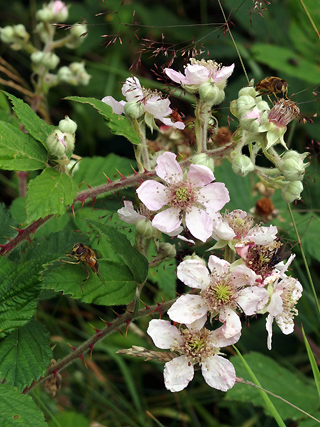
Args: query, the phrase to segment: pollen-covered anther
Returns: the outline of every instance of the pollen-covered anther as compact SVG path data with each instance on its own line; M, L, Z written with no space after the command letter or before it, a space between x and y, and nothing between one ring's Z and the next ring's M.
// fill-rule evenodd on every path
M211 313L215 313L215 312L219 311L222 306L235 306L236 308L236 303L234 303L234 298L235 290L229 282L228 277L226 277L214 283L212 283L207 287L201 291L201 296L206 302L208 306Z
M298 118L301 114L300 110L297 104L289 99L279 98L277 102L274 106L269 112L268 117L269 121L274 123L279 126L285 127L289 123L296 118Z
M178 207L184 210L189 209L187 208L191 206L197 202L197 197L193 188L186 183L182 185L180 184L176 186L174 185L169 189L170 193L169 200L170 198L170 205L176 207Z

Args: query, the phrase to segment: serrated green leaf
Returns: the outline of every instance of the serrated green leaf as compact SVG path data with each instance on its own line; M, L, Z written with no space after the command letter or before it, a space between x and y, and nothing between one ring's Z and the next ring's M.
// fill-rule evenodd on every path
M104 235L118 254L129 268L133 275L134 279L137 283L142 283L146 280L148 273L148 261L136 248L132 247L129 241L125 235L117 230L113 227L103 224L93 220L88 220L89 223L98 231Z
M9 170L30 171L42 169L46 166L47 156L47 152L44 147L31 136L28 134L24 133L10 124L2 121L0 123L0 169Z
M36 178L29 182L28 186L26 207L28 216L28 223L51 214L56 214L60 215L64 214L68 205L71 205L77 194L78 187L72 178L51 168L47 168Z
M16 222L11 216L5 205L2 202L0 205L0 243L3 244L7 243L7 239L10 239L14 237L17 233L17 231L12 227L17 227L17 223Z
M279 365L274 359L255 352L252 352L244 358L258 379L263 388L276 394L287 400L298 407L312 414L317 410L319 403L316 387L315 388L307 378L304 382L302 377ZM242 384L238 384L226 393L226 399L241 402L249 402L256 406L262 406L266 414L271 415L256 388ZM284 402L274 397L269 395L270 399L282 418L296 420L301 418L302 414L291 406ZM232 357L230 360L235 367L237 376L245 379L251 381L249 376L239 357Z
M291 49L273 45L260 43L255 43L252 48L251 51L253 58L269 67L279 71L281 77L281 73L285 73L293 77L301 79L312 84L319 84L319 68L317 64L302 58L296 54Z
M27 386L31 384L33 380L37 380L46 373L52 357L52 351L50 347L50 338L49 333L44 326L35 320L32 320L24 326L15 330L0 342L0 378L6 380L8 384L17 387L20 392Z
M97 99L93 98L89 98L73 96L69 96L64 99L74 101L81 103L86 104L86 103L91 105L106 119L107 125L110 129L112 133L116 135L120 135L126 137L132 144L137 145L141 144L141 139L137 133L133 129L128 119L124 116L113 113L112 108L105 103Z
M0 405L1 427L14 427L18 426L25 427L47 427L47 423L45 422L43 413L40 410L29 395L24 395L18 392L17 389L9 385L0 384Z
M48 136L55 130L54 126L48 124L37 115L30 107L30 106L20 99L7 92L4 92L13 104L13 109L17 115L19 119L31 136L42 143L46 149L46 140Z
M73 265L67 264L62 261L51 266L44 272L43 279L43 283L44 287L60 291L84 302L107 306L127 304L133 299L137 285L129 268L122 264L107 260L99 259L99 277L92 272L88 266L87 268L90 274L88 279L84 283L82 294L82 283L87 276L87 273L81 264Z
M0 339L15 329L24 325L31 319L37 306L37 299L41 289L38 276L38 266L36 262L30 262L20 263L17 267L16 263L10 261L0 256Z

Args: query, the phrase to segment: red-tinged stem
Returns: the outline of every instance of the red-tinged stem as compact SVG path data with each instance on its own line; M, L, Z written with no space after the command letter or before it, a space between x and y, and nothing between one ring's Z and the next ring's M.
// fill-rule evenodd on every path
M67 356L49 367L47 375L41 378L37 381L34 381L30 387L24 389L23 393L26 394L33 390L36 386L49 378L55 374L55 372L60 372L77 359L84 355L86 352L90 351L93 346L102 340L111 333L118 331L120 327L127 325L128 321L132 321L144 316L159 312L161 314L169 309L176 300L172 300L167 302L153 306L149 308L145 308L138 310L136 314L134 315L128 312L114 320L113 322L102 329L95 335L89 339Z

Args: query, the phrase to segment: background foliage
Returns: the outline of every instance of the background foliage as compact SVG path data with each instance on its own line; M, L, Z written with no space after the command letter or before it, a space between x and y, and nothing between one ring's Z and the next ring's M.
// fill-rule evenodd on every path
M30 241L25 241L7 257L0 257L0 289L2 301L13 300L13 305L0 304L0 372L7 384L0 384L0 413L15 413L15 405L25 405L24 418L19 420L21 425L44 426L89 426L93 420L105 426L197 426L277 425L256 389L239 384L225 394L208 388L200 375L182 393L170 394L163 386L163 363L125 358L116 354L117 350L135 345L154 348L146 332L148 319L142 318L129 328L126 336L114 333L95 346L92 359L86 358L87 369L80 359L62 372L62 389L53 400L39 385L28 396L18 393L45 373L53 353L57 361L71 352L70 345L77 347L95 333L92 327L100 329L115 317L112 304L126 304L132 300L136 284L146 272L144 261L132 250L125 260L119 256L122 241L134 239L131 227L125 227L113 213L122 205L123 197L134 200L133 189L97 197L94 207L90 203L75 205L75 216L69 206L79 190L107 183L104 173L112 180L119 178L118 170L125 176L130 175L135 164L132 146L125 138L136 141L123 122L121 132L112 133L105 125L100 103L90 105L90 98L100 99L108 94L122 100L121 83L133 72L144 86L163 90L165 81L159 70L175 55L174 69L181 69L185 59L181 54L190 49L203 49L210 58L227 65L235 63L237 68L226 88L227 99L217 113L221 125L229 125L233 132L236 126L228 115L228 105L246 81L235 47L225 26L221 9L216 1L172 1L152 2L144 0L104 2L88 0L71 3L68 23L86 21L91 31L77 51L61 50L61 63L84 60L92 81L85 87L59 86L49 93L48 100L51 122L39 133L39 124L19 100L10 95L17 116L29 132L25 137L26 151L19 153L12 168L1 152L9 148L0 146L0 195L2 203L0 213L0 244L17 235L15 227L25 226L49 213L58 215L36 230ZM255 9L252 0L226 0L222 6L249 77L258 80L270 75L278 76L289 82L289 91L305 115L317 113L319 106L316 86L319 82L319 41L299 1L272 1L266 10ZM301 256L296 234L286 205L277 191L272 199L279 214L272 222L297 255L292 271L304 287L295 334L285 336L275 328L273 351L267 351L264 319L252 319L244 331L238 347L263 387L319 418L319 402L301 331L302 323L315 357L319 360L319 318ZM287 134L288 146L301 152L311 152L311 164L306 174L302 199L294 205L294 216L315 285L319 291L319 215L320 203L318 186L319 120L314 118L313 123L292 123ZM38 176L37 169L45 160L44 152L33 145L31 136L42 143L53 125L67 114L78 123L75 153L84 157L70 181L67 176L51 189L65 195L60 206L51 206L51 199L41 192L41 181L56 178L46 171ZM258 198L252 177L240 178L232 173L230 165L224 163L215 170L216 179L225 183L230 193L229 209L251 210ZM68 250L79 240L102 252L101 270L107 278L106 287L92 273L84 286L89 291L82 294L80 284L86 274L81 267L60 263ZM144 304L151 305L173 297L181 290L175 280L175 260L159 268L150 269ZM34 13L42 2L9 2L0 15L0 26L23 23L31 33ZM19 127L7 97L0 93L0 119L8 124L1 128L1 135L10 138L14 150ZM31 72L27 57L2 44L0 54L24 79L26 86L30 85ZM286 424L312 427L318 424L277 399L272 400ZM176 92L171 98L174 107L189 117L193 111L187 97ZM31 181L28 200L20 196L17 169L26 170ZM320 9L313 0L305 0L305 4L316 25L320 29ZM238 377L251 380L234 351L230 349ZM88 97L89 104L75 101L77 96ZM3 89L18 97L22 95L4 85ZM177 261L185 255L187 248L182 246ZM115 294L119 281L123 282L122 291ZM112 235L110 224L120 231ZM123 314L122 306L114 309Z

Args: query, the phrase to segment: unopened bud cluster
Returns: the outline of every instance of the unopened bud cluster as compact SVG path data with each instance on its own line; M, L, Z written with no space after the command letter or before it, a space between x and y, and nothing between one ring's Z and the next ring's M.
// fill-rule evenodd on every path
M46 141L48 152L52 159L57 163L65 165L69 164L69 159L74 149L75 143L75 133L78 125L67 116L66 115L65 119L60 121L58 128L51 133L48 137Z
M300 115L300 111L297 104L288 99L281 98L270 108L267 102L263 100L258 91L251 85L240 90L238 99L231 102L230 110L239 120L239 126L235 134L234 139L237 144L234 151L230 155L233 171L239 175L244 176L254 170L256 171L267 185L272 188L281 189L283 199L288 202L300 199L300 195L303 189L302 181L306 167L310 164L303 162L309 153L300 154L294 151L287 151L282 155L278 154L273 147L278 144L282 144L285 149L288 150L284 138L288 123ZM273 163L274 168L260 168L255 163L258 153L261 149L269 161ZM251 154L250 158L241 152L245 145L250 145Z

